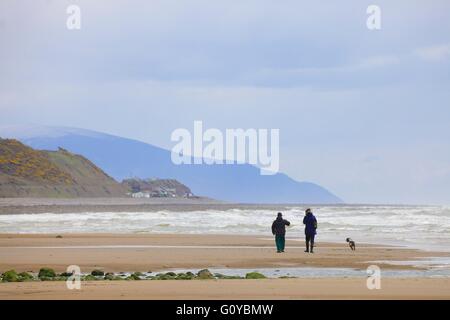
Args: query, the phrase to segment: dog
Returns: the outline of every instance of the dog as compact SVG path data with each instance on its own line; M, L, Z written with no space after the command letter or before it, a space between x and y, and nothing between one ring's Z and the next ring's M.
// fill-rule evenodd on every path
M356 250L356 246L354 241L350 238L346 238L346 242L348 242L349 246L352 251L355 251Z

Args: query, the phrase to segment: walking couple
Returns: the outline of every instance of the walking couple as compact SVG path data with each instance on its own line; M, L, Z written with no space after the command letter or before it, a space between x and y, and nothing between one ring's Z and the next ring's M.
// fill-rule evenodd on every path
M306 248L305 252L313 253L314 243L314 239L316 234L317 224L317 220L309 208L305 211L305 215L303 219L303 223L305 226L305 236ZM275 236L275 240L277 249L277 253L284 252L285 246L285 240L286 226L290 226L290 222L284 219L281 212L278 212L277 218L272 225L272 232Z

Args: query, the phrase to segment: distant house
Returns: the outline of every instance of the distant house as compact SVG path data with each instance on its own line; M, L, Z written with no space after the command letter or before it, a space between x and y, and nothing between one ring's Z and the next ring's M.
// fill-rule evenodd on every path
M160 191L153 191L150 193L150 197L162 197L162 193L161 195Z
M166 196L171 197L176 197L177 195L177 190L174 188L164 188L164 190L166 194Z
M126 179L121 183L131 192L131 196L135 198L171 198L182 197L186 198L193 197L193 195L190 189L176 180L172 179L146 179L132 178L130 179Z
M146 192L135 192L137 193L132 193L132 197L135 198L150 198L150 194Z

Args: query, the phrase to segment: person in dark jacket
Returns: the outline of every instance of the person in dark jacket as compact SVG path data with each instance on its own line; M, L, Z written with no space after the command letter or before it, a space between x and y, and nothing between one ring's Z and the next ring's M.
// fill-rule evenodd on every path
M317 224L317 220L310 209L309 208L305 211L305 215L303 219L303 223L305 226L305 232L306 248L305 252L308 252L313 253L315 235L316 235Z
M282 218L282 213L278 212L276 220L273 222L272 227L272 232L274 236L275 234L275 240L277 249L277 253L279 253L284 252L285 246L285 237L286 229L285 227L290 225L290 222Z

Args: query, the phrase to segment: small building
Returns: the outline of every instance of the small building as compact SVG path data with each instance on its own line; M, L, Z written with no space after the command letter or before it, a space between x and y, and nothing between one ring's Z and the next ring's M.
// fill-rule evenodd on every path
M135 192L137 193L132 193L132 197L135 198L150 198L150 194L145 192Z

